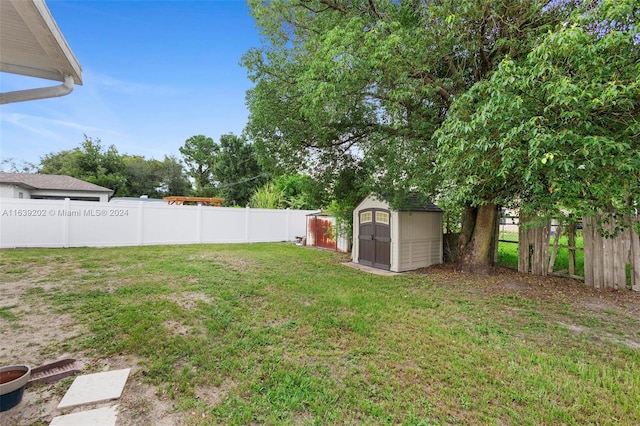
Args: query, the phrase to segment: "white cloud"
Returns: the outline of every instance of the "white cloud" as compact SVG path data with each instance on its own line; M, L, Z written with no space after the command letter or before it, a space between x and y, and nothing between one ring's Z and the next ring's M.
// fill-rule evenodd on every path
M142 83L123 80L113 77L109 75L89 70L85 70L83 74L83 80L85 85L91 85L97 88L121 94L130 95L168 96L172 96L187 93L188 90L173 86Z
M81 124L75 122L18 113L8 113L1 116L1 121L21 128L42 136L56 140L66 140L67 134L63 132L56 131L56 129L60 130L67 129L81 131L85 133L99 132L121 137L126 136L114 131Z

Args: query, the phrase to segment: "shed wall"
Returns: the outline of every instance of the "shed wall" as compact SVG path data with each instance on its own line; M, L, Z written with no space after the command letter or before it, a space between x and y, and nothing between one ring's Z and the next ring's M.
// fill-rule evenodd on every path
M395 243L397 247L397 256L398 260L397 271L399 272L417 269L435 264L442 263L443 254L442 251L442 213L436 212L398 212L397 217L397 221L399 229Z

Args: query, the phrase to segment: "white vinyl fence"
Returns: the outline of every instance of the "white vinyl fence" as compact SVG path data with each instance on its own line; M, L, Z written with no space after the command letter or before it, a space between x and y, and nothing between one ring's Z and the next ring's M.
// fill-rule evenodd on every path
M304 236L306 232L306 215L312 212L307 210L281 210L228 208L204 206L176 206L156 202L104 203L62 200L40 200L1 198L0 203L0 248L37 247L96 247L175 244L266 242L291 241L297 236Z

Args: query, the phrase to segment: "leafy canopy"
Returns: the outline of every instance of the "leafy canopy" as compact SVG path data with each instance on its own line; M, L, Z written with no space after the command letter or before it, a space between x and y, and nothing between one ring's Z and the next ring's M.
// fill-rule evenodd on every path
M251 0L250 7L263 36L263 48L250 50L242 60L256 86L246 94L250 112L247 132L264 156L295 171L322 172L328 167L350 167L352 158L369 171L371 188L390 193L414 189L417 183L423 192L434 194L439 178L433 171L437 147L432 135L446 118L450 107L458 95L485 78L508 55L518 59L529 52L537 37L553 27L566 12L565 2L519 1L470 0L425 2L381 0L376 1L318 0Z
M638 36L638 10L632 0L620 1L605 1L598 7L577 13L562 27L545 35L524 59L505 59L491 78L476 84L453 104L448 119L434 136L438 144L437 171L443 178L442 192L457 201L480 204L488 200L504 205L518 199L527 210L556 215L565 210L581 215L600 210L633 213L640 203L640 40Z

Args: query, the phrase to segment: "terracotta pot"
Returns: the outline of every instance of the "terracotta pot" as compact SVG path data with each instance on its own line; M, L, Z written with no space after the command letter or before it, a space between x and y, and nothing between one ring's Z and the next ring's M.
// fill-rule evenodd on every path
M29 380L31 373L30 367L25 365L13 365L0 368L0 412L6 411L12 408L21 402L25 386Z

